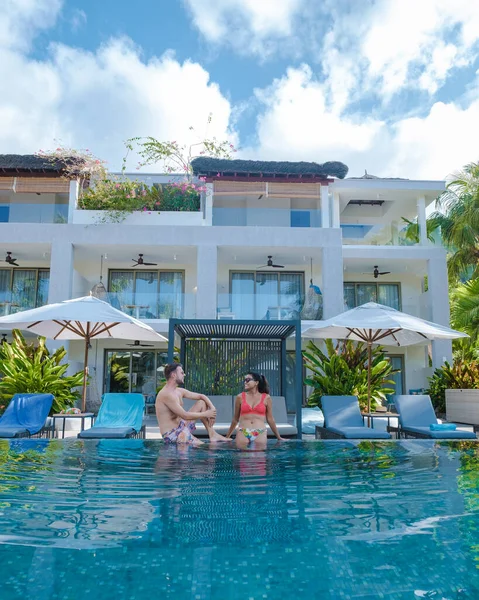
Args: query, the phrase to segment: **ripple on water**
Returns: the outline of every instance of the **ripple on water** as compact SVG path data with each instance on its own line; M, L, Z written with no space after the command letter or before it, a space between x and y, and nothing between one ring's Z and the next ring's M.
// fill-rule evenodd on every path
M198 449L167 447L160 442L139 440L69 441L19 440L0 444L0 573L4 584L1 599L24 599L33 586L40 598L85 598L101 590L102 599L125 597L135 600L162 591L162 598L193 598L282 598L288 593L314 598L414 598L418 597L479 598L477 534L479 526L479 450L475 444L322 442L271 444L267 452L239 452L229 446L204 446Z

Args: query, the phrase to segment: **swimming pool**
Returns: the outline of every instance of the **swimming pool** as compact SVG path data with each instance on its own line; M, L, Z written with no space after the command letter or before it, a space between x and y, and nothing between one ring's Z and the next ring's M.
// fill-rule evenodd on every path
M194 599L261 598L354 599L479 598L479 445L473 442L448 442L414 441L352 444L334 441L271 443L267 452L240 452L224 445L182 449L155 441L0 440L0 599L134 600L154 598Z

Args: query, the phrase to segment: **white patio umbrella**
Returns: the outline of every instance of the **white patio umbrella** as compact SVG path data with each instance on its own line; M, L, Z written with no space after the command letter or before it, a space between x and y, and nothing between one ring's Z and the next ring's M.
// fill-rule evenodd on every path
M92 296L87 296L8 315L0 318L0 329L19 329L26 330L50 339L59 340L85 340L84 367L84 374L82 396L82 413L86 407L86 392L88 353L91 340L103 338L163 342L167 339L144 323L116 309L106 302Z
M378 343L386 345L408 346L433 340L467 338L467 334L410 315L380 304L370 302L342 313L302 332L302 336L310 338L332 339L349 339L368 343L368 412L370 412L371 356L372 344Z

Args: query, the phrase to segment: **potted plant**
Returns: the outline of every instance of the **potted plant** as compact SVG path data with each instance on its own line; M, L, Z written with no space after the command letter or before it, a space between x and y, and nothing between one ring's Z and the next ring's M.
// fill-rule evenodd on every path
M440 368L436 370L431 378L428 391L437 414L445 413L448 421L479 425L479 362L474 360L455 360L452 366L447 362Z

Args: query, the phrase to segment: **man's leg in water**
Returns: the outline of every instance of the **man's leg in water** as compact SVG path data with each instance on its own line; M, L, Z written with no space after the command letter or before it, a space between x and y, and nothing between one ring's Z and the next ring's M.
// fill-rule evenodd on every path
M208 433L209 437L211 441L230 441L230 440L216 432L209 418L205 418L200 420L205 427ZM207 409L206 403L202 400L198 400L189 410L188 412L205 412Z

